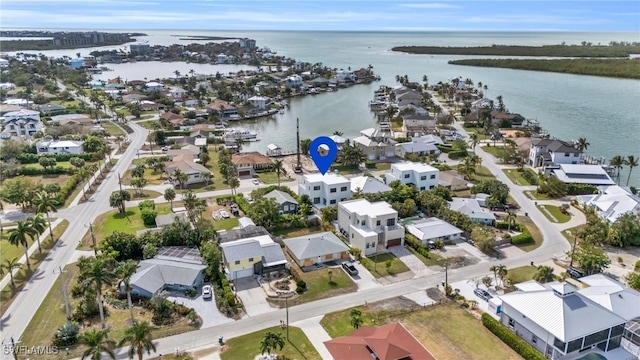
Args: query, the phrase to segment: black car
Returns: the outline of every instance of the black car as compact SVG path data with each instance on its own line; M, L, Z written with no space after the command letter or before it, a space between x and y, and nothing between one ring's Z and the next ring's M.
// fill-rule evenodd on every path
M492 296L488 291L478 288L477 287L474 291L475 295L486 301L487 301L492 298Z
M567 272L572 278L577 279L584 277L585 275L583 272L573 267L569 267L567 270Z
M506 205L500 204L501 205L496 205L492 207L491 208L492 211L500 211L504 212L508 210L509 209Z
M342 263L342 266L345 271L352 276L358 275L359 272L358 271L354 265L350 262L346 262Z

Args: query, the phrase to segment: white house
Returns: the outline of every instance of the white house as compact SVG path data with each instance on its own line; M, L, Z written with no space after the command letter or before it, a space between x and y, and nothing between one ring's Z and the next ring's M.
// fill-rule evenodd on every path
M379 245L384 247L404 245L404 228L398 224L398 212L391 207L391 205L383 201L372 203L365 199L357 199L341 202L338 206L338 223L341 233L347 238L349 243L353 246L361 249L364 255L369 255L376 253Z
M3 68L8 67L9 63L9 61L5 59L1 58L0 59L0 68Z
M391 165L391 172L385 174L385 183L389 184L393 181L398 180L403 184L413 184L420 190L428 190L437 186L439 182L439 170L431 166L425 164L408 162L404 162L402 163L396 163Z
M552 164L578 164L582 162L582 152L570 144L560 140L544 139L532 139L529 154L529 165L533 167L539 167Z
M548 168L551 174L555 175L562 182L569 184L575 183L576 184L587 184L599 186L602 185L615 185L615 183L601 165L577 164L561 164L556 167Z
M337 71L336 76L336 80L339 82L344 82L348 81L355 82L356 78L355 74L352 71L348 70L341 69Z
M164 89L164 85L160 83L152 81L145 84L145 86L146 90L150 92L157 91L163 91Z
M222 53L220 54L218 54L216 58L218 64L219 63L227 63L229 61L229 57L226 54Z
M390 132L384 132L374 128L370 128L360 131L361 136L359 136L353 139L353 145L363 150L368 160L384 160L395 156L395 150L394 146L396 142Z
M450 224L443 220L434 217L417 221L416 221L406 227L407 231L418 239L424 244L434 243L436 240L449 241L459 240L463 232L462 230Z
M201 183L208 181L202 174L211 174L210 170L196 162L193 155L186 152L184 153L173 157L172 161L165 163L165 170L168 177L172 182L175 187L180 183L174 176L174 173L178 170L188 176L184 184L187 185Z
M611 223L615 222L617 218L626 213L640 214L640 197L634 195L626 188L615 185L601 187L599 194L577 196L577 200L581 205L594 207L599 216L607 220Z
M5 132L7 132L13 136L23 136L30 137L43 128L43 125L40 119L40 112L27 109L22 109L17 111L9 112L4 115L4 122Z
M359 192L363 194L378 193L383 193L389 191L391 191L391 187L390 187L379 180L373 177L369 176L358 176L350 179L350 184L351 192L355 194Z
M185 89L178 87L174 88L173 88L169 91L169 95L173 98L176 99L180 99L185 96L186 96L187 92Z
M429 135L425 135L417 137L412 137L412 141L415 142L422 142L430 144L434 144L444 145L444 141L438 136L437 135L427 134Z
M0 83L0 90L11 90L15 88L15 84L8 82L4 83Z
M450 203L450 209L466 215L470 217L471 221L487 225L493 225L495 222L495 217L492 213L485 210L481 208L477 199L465 198L458 198L454 197Z
M299 196L308 195L312 202L315 208L320 208L335 205L339 202L349 199L352 195L350 187L350 181L344 177L333 173L328 173L324 175L320 174L308 174L303 176L303 182L298 185L298 192Z
M409 154L414 154L418 156L423 156L427 155L440 154L440 150L432 143L418 142L407 142L405 143L399 143L395 145L395 154L397 157L404 158Z
M254 107L260 109L266 109L270 101L270 97L260 96L253 96L247 99L247 101Z
M300 75L296 74L291 74L293 75L288 76L284 81L286 87L289 88L302 86L304 82L302 77Z
M574 355L570 359L576 359L578 354L585 355L588 350L599 350L605 353L602 358L609 358L606 352L613 351L619 353L623 351L620 346L626 320L577 291L575 287L567 283L553 282L510 293L501 296L502 304L500 319L501 323L550 359L561 359L570 354ZM632 358L628 357L610 357L623 359Z
M83 141L70 141L72 140L56 141L50 140L48 141L43 141L37 142L36 146L37 154L41 155L54 154L83 154Z

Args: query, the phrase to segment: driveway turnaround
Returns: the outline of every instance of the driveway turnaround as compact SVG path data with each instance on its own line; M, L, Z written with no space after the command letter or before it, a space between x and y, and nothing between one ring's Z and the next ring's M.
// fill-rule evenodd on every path
M382 286L375 278L363 265L358 262L354 262L353 264L358 271L358 275L353 276L348 274L358 287L358 291L368 289L374 288ZM345 271L341 266L341 271Z
M256 279L252 277L247 277L245 278L237 279L235 284L237 293L243 303L247 316L250 317L277 310L269 304L266 299L266 294Z
M392 246L394 247L389 247L389 251L401 260L414 274L414 278L425 277L423 276L433 275L435 272L431 270L419 259L403 246Z
M190 308L193 308L202 320L202 328L205 328L227 323L235 321L234 320L225 316L218 310L214 299L203 299L201 293L195 298L167 296L167 300L178 303Z

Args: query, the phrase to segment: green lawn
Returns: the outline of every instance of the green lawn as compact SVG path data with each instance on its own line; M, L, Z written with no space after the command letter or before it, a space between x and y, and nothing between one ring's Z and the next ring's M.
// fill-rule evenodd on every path
M534 244L519 245L515 245L519 248L524 251L531 251L536 249L541 245L544 240L541 232L532 220L528 217L522 216L517 216L517 222L526 225L531 234L534 240Z
M359 165L347 165L349 166L341 165L332 165L330 171L333 172L337 170L340 175L356 174L360 174L363 172L359 169Z
M503 171L508 178L516 185L524 186L528 186L533 185L528 182L523 176L523 172L521 172L516 169L503 169ZM528 172L533 172L529 169L526 169L523 171Z
M102 121L100 125L100 126L106 130L106 132L113 136L116 136L121 135L126 136L126 132L121 129L120 127L109 121Z
M257 179L258 177L259 181L265 184L277 184L278 182L277 174L274 170L273 172L264 172L257 174ZM287 182L293 180L290 178L286 175L281 174L280 178L280 182Z
M486 146L482 146L482 150L490 154L499 160L502 158L503 154L503 147Z
M31 267L31 271L24 263L14 276L16 288L12 290L11 283L9 283L4 287L0 293L0 316L3 316L5 312L11 304L14 298L14 294L22 290L37 269L40 263L46 258L48 254L55 245L60 237L65 232L69 225L69 221L64 220L53 229L55 242L51 241L50 236L41 242L42 248L42 253L37 251L31 255L29 259ZM2 257L7 258L4 254L4 247Z
M484 327L477 318L455 304L447 303L447 304L432 306L425 309L406 309L402 311L392 310L375 310L372 306L356 308L362 312L363 326L377 326L399 321L412 333L414 337L428 349L434 357L440 360L455 360L462 359L475 360L498 359L503 360L520 359L522 358ZM320 322L330 336L335 337L347 335L355 330L351 324L350 309L328 314Z
M409 271L409 268L399 259L391 253L383 253L361 258L360 263L370 271L373 276L377 278L397 275L404 272ZM391 267L387 269L387 261L391 261Z
M134 200L139 200L154 199L164 195L160 193L160 192L152 190L143 190L141 194L139 192L132 189L125 190L131 194L131 199Z
M324 230L319 226L308 227L299 229L295 228L290 228L273 231L272 233L274 236L278 236L284 238L290 238L302 236L321 232Z
M115 231L119 231L127 233L134 234L139 230L141 230L154 227L155 226L144 226L140 213L140 209L136 206L128 206L125 213L121 214L116 210L101 215L94 221L93 226L97 242ZM169 204L156 204L156 209L159 215L167 214L170 213ZM89 240L90 242L90 236L85 236Z
M164 172L158 173L154 173L153 169L145 168L144 177L147 181L148 185L159 185L163 184L166 179ZM123 185L130 185L132 177L131 174L131 170L126 170L122 176L121 181Z
M306 283L308 289L303 294L289 301L290 306L335 296L356 291L358 287L347 274L340 268L324 268L316 270L302 273L301 276ZM329 271L332 271L331 282L329 280ZM284 301L278 302L284 307Z
M8 240L11 230L6 228L6 225L3 225L5 228L0 239L0 248L2 251L2 256L1 254L2 259L11 259L20 258L24 253L24 247L20 245L20 246L11 245ZM29 239L29 248L34 241ZM46 232L48 233L48 228Z
M586 224L582 224L575 227L564 230L562 233L566 240L572 245L573 245L576 236L585 226L586 228Z
M550 221L554 223L565 223L571 219L571 215L563 214L557 206L551 205L545 204L547 205L537 205L538 208L545 217Z
M322 360L320 356L303 331L299 328L291 326L289 328L289 341L286 341L286 330L279 327L274 327L265 329L225 341L225 346L220 356L222 360L252 360L261 353L260 343L266 332L280 333L285 339L285 345L282 350L273 351L284 359L291 359Z
M193 191L205 191L227 189L230 187L223 182L223 178L220 172L219 167L219 157L218 152L215 147L210 147L209 153L210 159L206 166L213 174L213 179L211 184L209 185L196 188L197 189Z
M154 125L155 125L161 129L162 129L162 127L159 121L140 121L135 123L149 130L154 130ZM141 117L144 118L144 116Z
M447 261L447 259L435 253L431 252L429 252L429 258L426 258L417 252L412 248L407 246L406 248L419 259L427 266L444 266Z
M390 170L391 164L392 163L389 163L379 162L374 164L376 165L372 168L368 168L369 171L379 171Z
M238 218L227 218L229 219L215 220L213 222L213 226L215 230L230 230L239 225L239 223Z
M529 198L535 200L552 200L545 194L539 193L536 191L525 191L524 194Z
M537 266L523 266L518 268L508 269L507 277L513 285L522 282L528 281L533 279L533 278L537 272Z
M477 183L484 180L494 180L495 176L491 173L489 169L481 165L480 165L475 168L475 172L476 173L471 176L471 182L476 183ZM455 169L459 168L463 165L459 165L456 167L453 168Z

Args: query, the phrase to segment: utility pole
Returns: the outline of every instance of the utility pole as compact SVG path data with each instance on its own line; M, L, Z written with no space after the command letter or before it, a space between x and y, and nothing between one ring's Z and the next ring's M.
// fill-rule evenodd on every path
M297 138L296 136L297 142L297 161L296 166L294 170L297 171L302 171L301 161L301 157L300 152L301 152L300 145L299 123L299 118L297 118L296 121L296 132Z
M288 299L289 295L288 294L285 298L286 316L286 336L288 342L289 340L289 316Z
M574 240L572 248L571 256L569 268L572 268L573 261L574 255L576 249L577 241L577 235L574 235Z
M445 289L448 284L448 264L445 263Z
M69 301L66 288L66 284L64 276L64 273L67 271L62 269L62 266L59 266L59 271L62 284L63 299L64 299L66 314L66 319L69 320L71 319L70 308ZM54 269L54 274L56 273Z
M121 177L120 173L118 173L118 181L120 192L122 192L122 188Z

